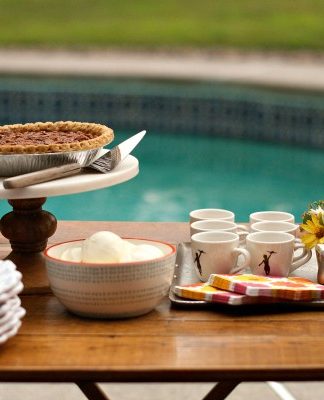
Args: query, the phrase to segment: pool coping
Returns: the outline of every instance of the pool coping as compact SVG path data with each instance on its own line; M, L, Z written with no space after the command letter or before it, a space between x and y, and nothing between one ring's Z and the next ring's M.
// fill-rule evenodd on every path
M103 50L29 49L0 49L0 74L17 74L118 77L156 79L214 81L237 83L291 89L318 91L324 91L324 54L303 52L291 53L276 53L254 52L223 51L130 51L111 49Z

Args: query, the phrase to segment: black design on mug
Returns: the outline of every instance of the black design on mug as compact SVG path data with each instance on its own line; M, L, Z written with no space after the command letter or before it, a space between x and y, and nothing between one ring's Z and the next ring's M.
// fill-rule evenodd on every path
M269 261L271 257L272 254L276 254L276 252L274 251L266 251L270 254L269 255L265 254L263 254L263 261L258 264L258 266L262 266L260 265L264 264L264 270L266 275L269 275L271 270Z
M202 270L200 260L201 255L206 253L202 250L197 250L199 251L195 253L196 255L195 260L194 258L194 263L198 264L197 265L198 270L200 275L202 275Z

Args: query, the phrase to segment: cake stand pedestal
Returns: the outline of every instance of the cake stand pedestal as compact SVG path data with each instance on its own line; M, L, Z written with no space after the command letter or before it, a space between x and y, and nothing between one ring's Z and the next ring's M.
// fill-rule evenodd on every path
M76 175L19 189L3 189L3 178L0 178L0 198L7 199L13 210L2 217L0 221L0 230L3 236L8 239L12 250L5 258L12 260L23 274L24 292L29 293L49 292L49 288L44 259L42 253L46 247L48 238L56 232L57 221L54 215L42 209L47 197L72 194L100 189L122 183L135 177L139 171L138 159L130 155L121 162L115 169L107 174L86 170Z

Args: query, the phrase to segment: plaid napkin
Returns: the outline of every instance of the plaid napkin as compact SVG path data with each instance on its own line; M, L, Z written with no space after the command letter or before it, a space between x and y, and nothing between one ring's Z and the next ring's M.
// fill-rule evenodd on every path
M176 286L172 289L176 295L183 298L194 300L202 300L211 303L220 303L234 305L250 304L263 303L269 303L276 302L276 299L269 298L259 298L253 297L243 294L234 293L216 288L211 286L206 283L200 283L202 282L193 284L181 286Z
M276 299L283 299L293 301L307 301L324 299L324 286L313 282L307 279L299 277L291 277L287 278L281 277L267 277L250 274L235 275L219 274L212 274L209 279L208 284L215 288L259 298L260 297L268 297Z

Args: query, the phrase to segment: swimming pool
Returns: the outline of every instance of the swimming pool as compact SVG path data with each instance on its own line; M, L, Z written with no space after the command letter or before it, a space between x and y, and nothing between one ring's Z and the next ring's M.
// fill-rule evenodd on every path
M153 80L56 77L8 76L0 76L0 124L40 121L73 120L78 121L98 122L112 126L116 131L141 130L145 127L148 131L203 136L223 137L237 139L250 139L324 148L324 93L299 92L218 82L178 81L157 81Z
M132 153L140 160L140 172L137 177L120 185L92 192L49 198L45 205L45 209L54 213L58 219L73 220L119 220L142 221L186 221L190 210L198 208L206 208L213 207L234 210L238 221L247 221L250 212L257 210L282 210L292 212L298 219L309 202L323 197L322 183L323 175L323 156L321 150L285 146L266 143L222 138L196 137L184 135L159 134L155 132L148 132L142 142ZM11 209L5 200L0 202L1 215ZM129 134L117 133L116 143L126 138Z
M323 172L324 122L324 95L307 93L282 92L268 89L242 87L237 85L213 84L194 82L165 82L69 78L9 77L0 77L0 124L32 121L63 120L67 119L105 123L113 127L116 133L116 144L142 128L149 132L133 154L140 160L140 174L131 181L106 189L74 195L49 198L44 208L54 213L58 219L83 220L185 221L191 209L208 207L225 208L235 211L238 221L246 221L250 212L257 210L282 210L294 213L298 220L309 202L323 198L321 186ZM0 214L7 212L12 208L4 200L0 202Z

